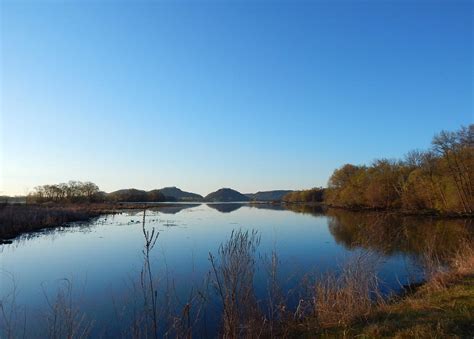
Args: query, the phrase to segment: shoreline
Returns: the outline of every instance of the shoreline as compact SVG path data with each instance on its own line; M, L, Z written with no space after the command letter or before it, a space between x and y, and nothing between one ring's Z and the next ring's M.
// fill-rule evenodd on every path
M445 219L469 219L474 218L474 214L464 213L440 213L435 211L429 210L423 210L415 211L411 210L393 209L385 209L365 207L351 207L334 205L330 205L323 202L306 203L304 202L281 202L281 205L296 206L302 206L319 207L327 209L333 209L344 210L352 212L362 212L360 213L369 212L377 213L392 214L406 216L432 217L436 218Z
M71 222L75 222L88 221L95 217L105 214L115 214L127 210L142 209L163 208L177 206L207 204L220 204L216 202L125 202L104 202L100 203L77 203L55 204L10 204L0 206L0 244L9 243L14 239L23 234L35 232L45 229L59 227ZM338 206L333 206L318 202L313 203L262 201L249 201L247 202L224 202L221 204L246 204L250 206L264 205L275 206L280 206L291 210L291 207L307 207L320 208L324 210L331 209L336 209L349 211L359 213L381 213L389 215L394 215L418 217L427 217L443 219L473 219L474 215L446 214L433 213L432 211L421 211L417 213L411 211L350 208Z
M69 223L76 222L86 222L101 215L108 214L115 214L120 213L126 210L158 208L164 206L157 203L135 203L90 203L76 204L72 203L68 204L12 204L0 206L0 244L8 244L21 235L58 227L65 226ZM168 207L173 206L173 203L165 205Z
M433 281L424 281L415 291L404 294L394 296L392 300L375 306L368 314L360 315L352 322L346 326L329 326L325 328L318 327L316 319L308 319L307 328L293 327L293 335L300 337L314 336L321 337L354 337L358 336L366 338L385 337L405 338L410 337L426 338L433 337L439 338L456 336L463 337L474 332L474 273L472 269L464 274L450 273L455 275L439 286ZM314 326L314 330L310 328Z

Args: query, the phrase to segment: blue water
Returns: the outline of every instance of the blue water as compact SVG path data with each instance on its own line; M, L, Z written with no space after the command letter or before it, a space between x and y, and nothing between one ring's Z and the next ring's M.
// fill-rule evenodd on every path
M196 204L198 205L166 206L162 209L146 211L146 229L159 231L157 243L151 254L152 268L158 288L173 290L174 295L185 298L191 287L202 286L205 276L210 270L209 253L217 254L219 246L228 239L232 231L238 229L258 231L261 241L256 253L257 269L255 281L257 297L264 297L266 293L265 259L274 251L278 254L280 282L284 290L292 289L302 277L309 273L317 274L337 269L347 258L363 249L373 250L370 244L362 246L352 244L342 237L335 237L334 224L338 222L338 214L329 216L320 212L301 213L274 207L256 208L249 205L216 205ZM82 223L21 237L12 243L1 247L1 277L0 295L5 296L16 288L16 307L26 311L29 330L42 326L42 318L47 312L47 297L52 301L66 278L71 283L74 302L90 319L94 318L93 333L108 336L116 336L121 327L117 309L122 309L137 297L133 287L139 284L142 267L144 238L142 228L143 211L129 211L114 215L105 215L87 223ZM409 245L382 251L374 244L375 251L380 256L377 270L382 282L384 291L397 290L401 285L420 278L420 272L416 250L412 251ZM380 240L390 245L394 240L387 238ZM341 223L340 229L345 232L347 227ZM214 315L210 317L215 324L218 318ZM42 334L34 329L33 334ZM345 220L352 220L349 214Z

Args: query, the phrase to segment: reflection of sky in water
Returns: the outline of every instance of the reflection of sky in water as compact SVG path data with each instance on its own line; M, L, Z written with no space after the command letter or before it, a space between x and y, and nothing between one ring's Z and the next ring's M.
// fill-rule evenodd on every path
M45 303L44 292L54 295L59 279L66 278L73 280L75 294L81 301L84 310L93 314L100 321L107 322L113 313L112 300L119 300L129 294L131 281L137 281L142 265L143 236L141 223L144 212L134 211L100 218L91 223L48 232L15 240L13 244L3 246L1 254L1 266L3 271L13 275L18 289L18 304L27 305L29 311L40 309ZM147 211L147 229L154 227L160 232L157 244L152 254L154 271L163 284L166 276L174 280L178 293L186 289L192 281L199 283L210 269L209 252L216 254L220 244L227 239L233 229L258 229L261 239L257 257L269 256L275 249L281 261L280 275L288 287L299 276L310 271L317 273L332 269L351 253L342 246L337 244L328 229L328 217L300 214L289 211L261 209L245 206L223 214L217 209L202 204L178 211L176 214ZM384 259L379 274L387 285L395 288L406 281L408 272L413 264L407 257L399 254ZM256 279L258 293L264 293L263 270L260 264ZM11 284L4 274L0 288L2 296L9 291Z

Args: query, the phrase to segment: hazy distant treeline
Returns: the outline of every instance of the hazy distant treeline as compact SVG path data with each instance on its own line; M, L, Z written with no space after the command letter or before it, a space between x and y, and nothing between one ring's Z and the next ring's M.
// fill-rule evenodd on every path
M414 210L431 210L443 213L461 213L472 214L474 210L474 124L452 132L443 131L433 137L431 149L424 151L412 151L402 160L391 160L383 159L374 161L371 166L347 164L334 171L329 181L325 197L326 203L336 206L358 208L395 209Z
M26 197L24 196L9 196L3 195L1 196L0 197L0 205L5 204L21 204L26 202Z

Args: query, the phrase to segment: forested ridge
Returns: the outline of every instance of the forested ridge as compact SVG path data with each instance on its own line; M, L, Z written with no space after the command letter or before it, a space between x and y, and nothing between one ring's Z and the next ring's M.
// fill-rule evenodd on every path
M419 211L423 210L446 214L474 214L474 188L473 184L474 176L474 124L453 132L443 131L433 137L430 149L423 151L416 150L407 154L404 159L398 160L380 159L375 161L370 165L360 165L346 164L334 171L329 180L324 200L328 205L352 208L389 209L400 209L410 211Z

